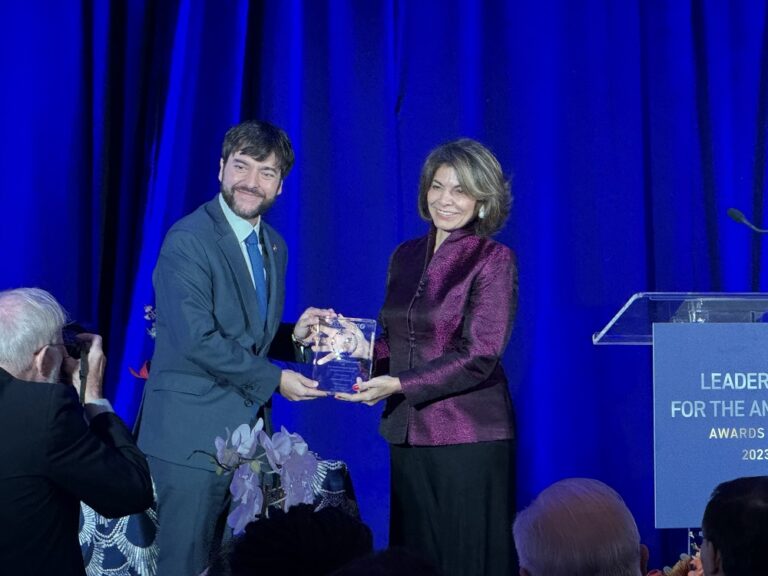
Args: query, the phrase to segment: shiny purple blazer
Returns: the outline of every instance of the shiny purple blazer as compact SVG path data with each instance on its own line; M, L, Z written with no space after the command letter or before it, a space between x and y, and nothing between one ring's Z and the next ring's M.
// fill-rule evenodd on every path
M500 360L510 335L517 305L517 272L515 255L509 248L491 239L477 236L469 229L454 230L433 255L436 231L433 227L427 236L403 242L395 251L390 260L385 301L380 316L382 331L375 348L376 371L399 377L404 393L390 396L383 413L380 432L387 441L394 444L429 445L459 444L512 438L514 434L511 403L505 374Z

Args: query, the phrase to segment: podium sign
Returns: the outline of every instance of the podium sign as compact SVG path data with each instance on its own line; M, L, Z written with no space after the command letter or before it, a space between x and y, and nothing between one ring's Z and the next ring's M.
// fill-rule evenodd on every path
M768 475L768 323L680 323L653 323L654 416L655 524L657 528L686 528L700 525L706 504L714 488L721 482L743 476Z

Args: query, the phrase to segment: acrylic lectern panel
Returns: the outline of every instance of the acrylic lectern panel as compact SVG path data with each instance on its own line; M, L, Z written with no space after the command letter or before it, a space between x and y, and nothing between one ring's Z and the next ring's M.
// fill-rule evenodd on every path
M768 475L768 323L705 323L657 323L654 327L653 364L655 527L660 528L687 528L699 525L711 491L722 482L744 476Z
M768 321L768 293L694 293L645 292L634 294L603 329L592 336L595 345L650 345L653 341L653 324L661 323L751 323Z
M653 345L653 405L655 524L657 528L684 528L698 525L711 491L720 482L741 476L768 474L768 293L636 293L600 332L593 335L594 344Z

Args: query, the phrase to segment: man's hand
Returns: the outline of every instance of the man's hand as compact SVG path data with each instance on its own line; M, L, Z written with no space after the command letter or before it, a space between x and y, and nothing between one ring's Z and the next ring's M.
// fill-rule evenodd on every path
M303 312L294 326L293 335L294 339L308 346L312 344L312 338L314 335L314 328L320 320L328 317L332 318L338 316L333 309L325 309L310 307Z
M282 370L279 388L280 395L291 401L312 400L321 397L326 397L328 394L324 391L317 390L318 383L305 377L301 374L290 370Z
M106 364L106 358L103 351L102 344L102 337L95 334L82 333L77 335L77 339L90 344L86 359L88 366L88 373L86 379L84 399L85 403L95 400L103 398L103 380ZM80 364L84 359L76 360L68 357L63 364L63 369L70 378L73 385L78 392L80 391Z
M338 314L333 326L323 325L320 330L320 337L317 345L311 346L314 353L326 352L326 354L316 360L317 365L323 365L333 360L345 357L362 358L371 358L371 344L356 323L343 317L343 315Z

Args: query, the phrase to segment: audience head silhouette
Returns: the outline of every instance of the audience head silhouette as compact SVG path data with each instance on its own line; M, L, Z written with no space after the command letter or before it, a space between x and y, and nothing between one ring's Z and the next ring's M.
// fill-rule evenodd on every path
M297 505L284 512L279 510L271 511L269 517L250 523L241 537L235 539L223 548L208 570L207 576L257 576L263 574L290 574L296 576L320 576L329 574L354 559L372 552L372 534L370 529L360 520L337 508L329 507L315 512L312 505Z
M337 571L333 572L331 576L440 576L438 570L429 561L405 548L395 547L376 552L365 557L354 560Z
M704 539L701 548L701 558L705 576L756 576L768 573L768 476L740 478L722 483L716 487L705 509L702 525Z
M602 482L592 479L572 478L557 482L542 491L529 507L518 514L514 524L514 537L519 557L521 576L641 576L645 573L648 551L641 543L635 520L619 494Z

